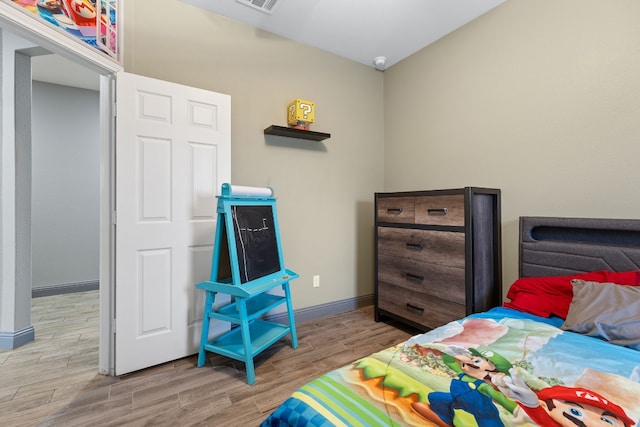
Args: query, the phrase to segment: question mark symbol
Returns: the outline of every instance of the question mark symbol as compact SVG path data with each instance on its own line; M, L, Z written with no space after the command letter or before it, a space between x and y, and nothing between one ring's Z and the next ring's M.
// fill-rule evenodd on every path
M301 102L300 107L303 111L303 115L306 120L308 118L308 114L310 113L312 108L310 104L302 103Z

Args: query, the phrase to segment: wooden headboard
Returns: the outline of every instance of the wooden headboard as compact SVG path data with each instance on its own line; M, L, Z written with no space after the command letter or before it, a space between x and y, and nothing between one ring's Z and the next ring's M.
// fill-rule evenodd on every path
M520 277L529 277L563 275L600 270L621 271L640 270L640 220L543 217L520 217L519 273Z

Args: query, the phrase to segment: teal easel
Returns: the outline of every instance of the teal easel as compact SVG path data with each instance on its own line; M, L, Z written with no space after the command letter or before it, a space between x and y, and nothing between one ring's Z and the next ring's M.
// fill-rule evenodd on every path
M291 344L294 349L298 346L289 284L290 280L298 278L299 274L284 268L275 202L270 189L234 186L224 183L217 207L218 217L210 280L199 283L195 287L206 291L202 330L197 366L204 366L206 350L211 352L245 362L248 385L255 383L255 376L253 358L287 334L291 334ZM209 342L208 336L211 319L226 321L238 326ZM289 325L263 320L262 315L282 304L286 304ZM216 309L212 308L217 293L233 296L231 303ZM266 292L279 286L285 295L275 295Z

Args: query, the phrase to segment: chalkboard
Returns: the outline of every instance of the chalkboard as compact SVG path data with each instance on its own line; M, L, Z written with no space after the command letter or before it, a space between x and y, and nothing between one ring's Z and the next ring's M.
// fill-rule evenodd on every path
M245 283L281 270L276 225L274 221L273 206L268 205L234 205L231 210L240 275L240 282Z

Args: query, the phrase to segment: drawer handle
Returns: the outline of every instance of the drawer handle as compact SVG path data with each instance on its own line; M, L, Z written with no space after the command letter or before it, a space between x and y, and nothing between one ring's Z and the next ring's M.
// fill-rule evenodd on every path
M416 250L420 250L424 249L424 244L410 243L406 243L406 248L409 249Z
M406 307L409 309L420 312L421 315L424 311L424 308L416 306L412 304L408 303L406 303Z
M403 211L403 209L401 208L388 208L387 211L388 214L396 214L398 215L402 213Z
M420 282L421 282L424 280L424 276L422 276L410 273L406 273L406 278Z
M428 208L427 211L428 215L433 216L443 216L447 215L448 211L448 208Z

